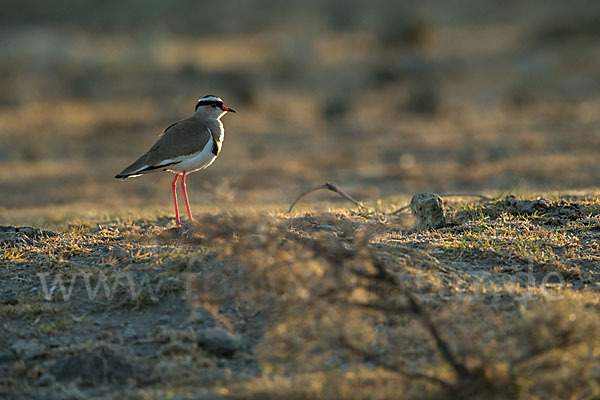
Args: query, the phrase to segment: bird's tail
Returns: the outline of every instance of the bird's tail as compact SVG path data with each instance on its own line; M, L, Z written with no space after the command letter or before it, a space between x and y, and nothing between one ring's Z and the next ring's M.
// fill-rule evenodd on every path
M124 174L122 173L115 176L116 179L124 180L128 178L137 177L142 175L144 174L140 173L134 172L136 173Z

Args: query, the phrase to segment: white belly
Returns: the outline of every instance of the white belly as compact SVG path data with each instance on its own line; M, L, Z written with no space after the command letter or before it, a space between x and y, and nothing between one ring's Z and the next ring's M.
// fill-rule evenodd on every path
M212 153L213 140L212 135L209 140L201 151L190 155L177 158L182 161L174 165L169 166L166 170L176 173L184 172L189 173L206 168L212 164L217 157L217 156Z

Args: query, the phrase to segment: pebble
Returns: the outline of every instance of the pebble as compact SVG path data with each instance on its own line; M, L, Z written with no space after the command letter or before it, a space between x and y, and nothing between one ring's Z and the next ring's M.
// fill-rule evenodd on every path
M43 373L45 374L41 375L37 382L38 387L39 386L46 387L51 386L55 383L56 379L55 379L54 375L47 373Z
M137 333L136 330L131 327L129 327L125 329L123 333L125 337L129 338L133 338L137 337Z
M205 328L197 332L197 342L200 347L218 356L223 356L225 357L233 355L240 347L241 341L239 336L232 334L228 331L214 328Z
M82 391L77 388L73 386L71 386L65 390L63 395L65 399L72 400L86 400L87 398Z
M29 359L39 357L45 353L45 346L38 342L32 341L28 341L21 339L15 342L10 348L17 354L17 356L23 359Z
M126 250L118 246L114 246L110 253L112 255L111 256L117 259L121 259L129 257L129 252Z

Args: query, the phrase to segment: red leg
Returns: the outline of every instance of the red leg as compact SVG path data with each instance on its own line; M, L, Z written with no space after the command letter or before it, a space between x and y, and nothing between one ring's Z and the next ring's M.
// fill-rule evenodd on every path
M186 176L185 170L182 174L181 185L185 202L190 223L193 221L187 193L185 180Z
M176 191L177 179L178 181L179 174L176 174L174 179L171 184L172 188L172 192L174 201L175 210L176 222L176 226L180 226L184 224L180 221L179 215L177 198Z

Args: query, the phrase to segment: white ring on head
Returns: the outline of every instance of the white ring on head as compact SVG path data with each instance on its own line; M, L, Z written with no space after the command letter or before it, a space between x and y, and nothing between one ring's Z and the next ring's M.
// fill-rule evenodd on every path
M202 98L198 99L198 102L210 101L214 101L223 102L221 98L211 95L209 95Z

